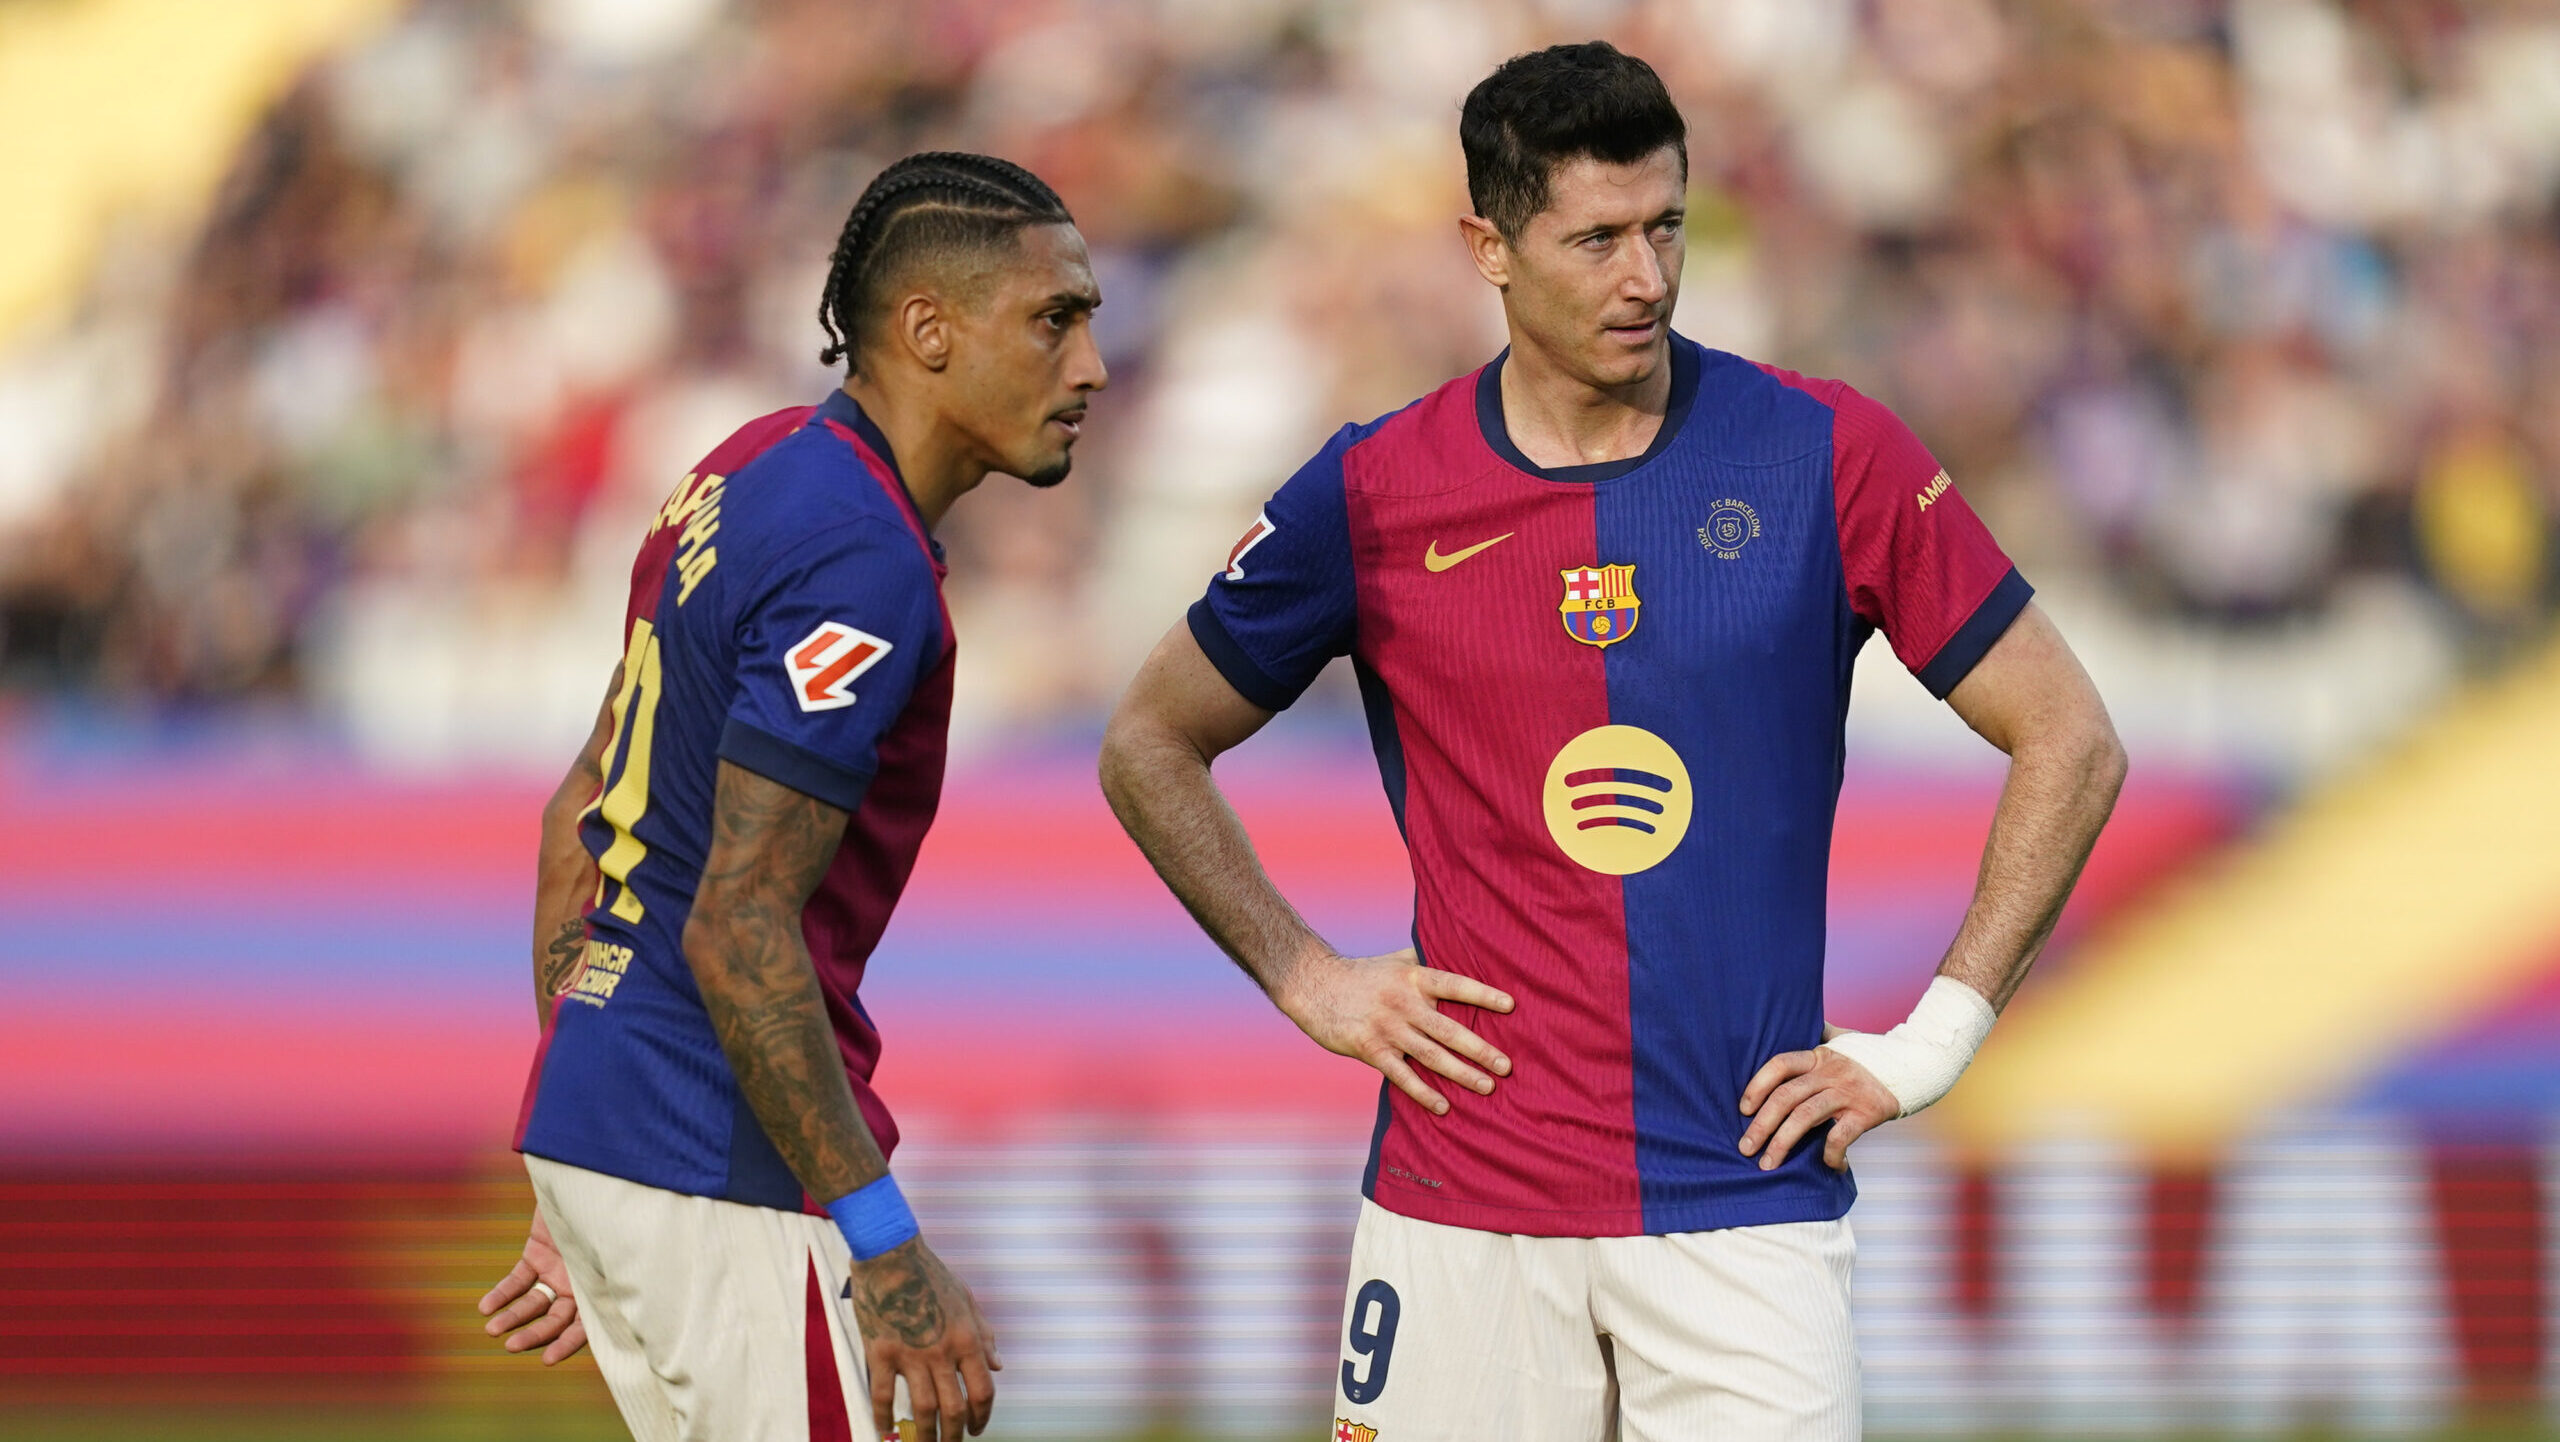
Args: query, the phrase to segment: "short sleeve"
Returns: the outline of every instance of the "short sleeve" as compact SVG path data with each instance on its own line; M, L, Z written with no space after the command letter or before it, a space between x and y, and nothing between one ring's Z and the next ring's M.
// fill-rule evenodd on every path
M1834 398L1834 489L1842 558L1852 607L1863 620L1884 632L1898 657L1935 696L1944 700L2022 612L2033 592L1925 447L1892 411L1844 385Z
M1356 618L1356 598L1342 457L1367 429L1347 425L1272 496L1229 554L1227 563L1189 613L1190 629L1206 655L1239 694L1261 708L1278 712L1292 704L1332 659L1351 650Z
M847 811L858 807L877 768L878 742L903 711L920 678L938 663L947 638L936 577L913 535L888 521L868 518L809 537L786 553L757 581L736 620L737 689L718 748L720 758Z

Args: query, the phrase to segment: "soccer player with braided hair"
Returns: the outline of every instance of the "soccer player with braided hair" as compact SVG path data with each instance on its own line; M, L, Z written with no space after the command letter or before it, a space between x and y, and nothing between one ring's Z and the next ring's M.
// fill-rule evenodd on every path
M1090 395L1108 379L1088 322L1100 299L1082 239L1057 194L1026 170L990 156L936 151L902 159L874 179L845 220L819 305L824 361L848 370L824 401L751 420L678 482L639 548L623 650L591 737L544 811L532 949L542 1034L516 1135L539 1202L522 1260L480 1303L490 1334L556 1363L588 1345L639 1441L845 1438L867 1407L873 1436L892 1435L902 1382L917 1437L948 1442L987 1424L998 1353L973 1297L926 1245L888 1167L898 1131L871 1083L882 1042L856 991L937 808L955 663L935 524L992 471L1045 488L1064 480Z

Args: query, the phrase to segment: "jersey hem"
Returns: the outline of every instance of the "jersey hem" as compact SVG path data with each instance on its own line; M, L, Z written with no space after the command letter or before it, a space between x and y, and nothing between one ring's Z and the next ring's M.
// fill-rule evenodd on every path
M842 767L804 748L732 716L725 724L717 750L719 758L850 813L858 808L872 779L871 774Z
M1934 698L1944 701L2005 633L2033 596L2033 589L2012 565L1968 618L1930 660L1915 673Z
M1191 606L1187 619L1193 636L1214 667L1241 696L1258 707L1275 712L1286 710L1304 692L1304 685L1292 688L1267 674L1232 636L1211 606L1206 596Z
M560 1147L534 1138L517 1145L516 1152L681 1195L699 1196L717 1200L736 1200L723 1195L721 1188L707 1183L699 1186L674 1184L666 1177L663 1159L654 1167L645 1159L631 1157L605 1146Z
M1650 1235L1729 1229L1733 1227L1836 1220L1846 1215L1855 1197L1854 1184L1841 1187L1838 1195L1810 1194L1793 1189L1773 1195L1736 1199L1713 1199L1635 1207L1551 1210L1468 1202L1432 1195L1382 1177L1364 1192L1370 1200L1391 1213L1416 1220L1473 1230L1518 1235L1581 1238Z

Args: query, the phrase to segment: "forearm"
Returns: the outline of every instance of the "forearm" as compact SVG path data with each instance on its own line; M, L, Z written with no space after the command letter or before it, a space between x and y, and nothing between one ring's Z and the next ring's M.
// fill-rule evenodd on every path
M1938 973L1973 988L1997 1009L2006 1007L2046 943L2115 802L2125 774L2125 756L2101 713L2095 720L2017 746L1991 827L1971 905Z
M533 964L539 1025L548 1029L555 999L572 981L581 962L586 938L584 914L600 878L593 859L578 836L577 819L594 785L575 791L579 777L575 771L544 810L534 909Z
M1105 738L1101 762L1102 788L1116 816L1168 887L1204 930L1266 993L1279 998L1294 966L1307 957L1332 955L1332 950L1279 893L1262 867L1243 826L1212 777L1209 757L1179 733L1118 719Z
M856 1103L826 1004L800 930L798 911L748 903L696 911L684 934L684 950L723 1050L751 1110L804 1188L823 1202L843 1197L887 1173L887 1163Z
M622 667L617 662L589 736L542 812L532 939L532 955L539 1026L547 1030L552 1021L554 1001L576 978L586 941L584 915L597 891L601 877L578 832L580 817L602 790L604 757L612 743L614 700L622 681Z

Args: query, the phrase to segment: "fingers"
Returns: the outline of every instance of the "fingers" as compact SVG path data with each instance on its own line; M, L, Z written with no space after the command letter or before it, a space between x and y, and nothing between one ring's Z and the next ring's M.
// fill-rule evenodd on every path
M910 1349L902 1349L902 1375L907 1384L908 1399L919 1442L946 1442L942 1426L942 1394L935 1381L935 1369L928 1362L927 1355ZM956 1417L949 1435L952 1442L961 1436Z
M1445 970L1417 968L1417 982L1423 994L1438 1000L1447 1000L1500 1013L1509 1013L1515 1005L1511 996L1477 979Z
M586 1347L586 1333L582 1319L574 1320L544 1350L541 1359L546 1366L556 1366L572 1357Z
M566 1294L549 1295L528 1285L484 1324L484 1331L492 1337L501 1336L532 1323L567 1304L569 1312L574 1313L574 1300ZM483 1298L484 1307L489 1298Z
M1445 1115L1450 1107L1448 1101L1416 1073L1400 1053L1382 1049L1365 1058L1395 1086L1435 1115Z
M897 1377L897 1349L885 1343L869 1342L865 1346L867 1376L870 1386L873 1422L872 1438L887 1438L895 1435L894 1402Z
M1421 1030L1445 1047L1497 1076L1507 1076L1512 1068L1508 1057L1470 1029L1435 1010L1426 1014L1420 1023ZM1490 1091L1490 1084L1478 1090Z
M979 1352L974 1349L963 1354L960 1360L959 1374L965 1389L969 1434L974 1435L983 1431L990 1421L995 1398L994 1380L990 1374L990 1365L1000 1370L1001 1362L994 1360L991 1348L987 1354L987 1361L982 1363Z
M1796 1105L1823 1089L1822 1083L1808 1072L1786 1081L1770 1092L1753 1113L1753 1120L1741 1139L1740 1149L1745 1156L1755 1155L1778 1129Z
M1848 1147L1874 1125L1850 1109L1845 1109L1835 1116L1822 1154L1824 1163L1834 1170L1846 1170Z
M1481 1094L1489 1094L1494 1086L1493 1079L1452 1053L1418 1028L1405 1044L1404 1051L1408 1057L1442 1076Z
M1835 1089L1825 1088L1793 1105L1759 1162L1762 1170L1771 1170L1781 1164L1792 1149L1810 1130L1828 1120L1847 1104L1847 1099Z
M1770 1091L1787 1080L1811 1071L1819 1060L1813 1051L1798 1051L1781 1054L1770 1059L1752 1078L1742 1095L1740 1110L1746 1115L1756 1115Z
M579 1324L578 1309L574 1296L561 1294L519 1330L508 1336L504 1345L510 1353L519 1353L540 1346L547 1348L566 1334L570 1328ZM540 1293L519 1302L518 1306L539 1299ZM583 1342L583 1328L579 1333Z
M936 1393L943 1442L961 1442L965 1435L976 1431L984 1424L973 1419L971 1402L964 1389L961 1376L940 1350L933 1355L931 1374Z
M519 1259L514 1266L478 1303L478 1311L487 1317L525 1295L536 1279L536 1272L527 1260ZM506 1329L493 1321L487 1330L493 1336Z

